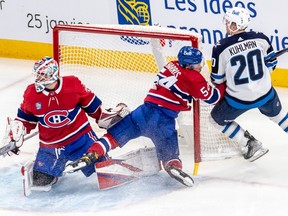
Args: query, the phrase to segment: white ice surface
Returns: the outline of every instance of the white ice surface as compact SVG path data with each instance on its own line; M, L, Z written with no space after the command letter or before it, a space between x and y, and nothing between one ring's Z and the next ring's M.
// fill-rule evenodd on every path
M199 174L195 179L195 187L187 188L169 177L165 172L161 172L157 175L140 179L134 182L111 190L101 191L97 190L97 182L94 175L86 179L81 173L67 174L53 188L51 192L37 192L28 197L23 197L22 186L22 177L20 171L21 164L32 157L37 147L37 137L26 142L22 149L22 155L0 158L0 216L7 216L40 216L71 215L75 216L86 215L118 216L122 215L129 216L173 216L177 215L186 216L190 215L199 216L268 216L272 215L283 216L288 214L288 136L276 125L265 117L260 115L256 109L239 118L239 122L267 147L271 150L266 156L253 163L248 162L241 158L215 162L200 163ZM22 95L26 85L32 82L31 69L34 61L29 61L0 58L0 98L1 104L0 127L0 136L4 134L7 116L15 117L19 105L22 99ZM193 169L193 152L191 146L183 144L180 149L185 171L192 173ZM288 89L282 88L277 88L283 107L288 111Z

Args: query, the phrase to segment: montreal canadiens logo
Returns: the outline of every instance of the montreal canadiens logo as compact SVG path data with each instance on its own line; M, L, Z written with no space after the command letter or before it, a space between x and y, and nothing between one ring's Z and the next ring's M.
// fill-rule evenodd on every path
M44 116L44 121L46 125L52 128L58 128L62 127L66 125L71 121L68 117L69 113L67 110L55 110L48 113Z

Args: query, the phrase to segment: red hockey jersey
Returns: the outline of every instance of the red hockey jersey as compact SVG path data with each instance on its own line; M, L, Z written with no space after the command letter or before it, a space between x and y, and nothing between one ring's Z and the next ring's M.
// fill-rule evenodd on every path
M72 142L88 131L92 129L89 123L86 113L91 116L97 119L99 118L101 111L101 101L97 96L84 86L78 78L74 76L68 76L64 77L60 77L58 88L52 91L45 90L39 93L36 92L34 84L29 85L25 91L23 100L17 114L17 119L23 122L28 133L38 125L40 144L41 147L56 148L62 147Z
M149 92L144 101L154 103L169 109L176 111L181 111L190 110L192 106L188 105L192 102L192 99L200 99L210 104L214 104L218 102L224 95L225 88L225 84L220 85L216 87L210 85L205 79L198 71L185 69L179 66L178 61L172 61L167 64L157 75L157 79L154 83L154 87L149 90Z

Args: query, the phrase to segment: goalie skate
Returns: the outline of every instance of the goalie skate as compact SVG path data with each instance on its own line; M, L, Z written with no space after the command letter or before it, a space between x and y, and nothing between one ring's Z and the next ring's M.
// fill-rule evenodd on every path
M188 187L192 187L194 185L194 181L191 176L186 173L183 171L173 166L170 166L172 167L168 167L170 168L166 170L170 176L178 181L184 185Z
M75 161L71 162L65 166L64 173L72 173L78 171L96 161L97 161L98 157L97 153L89 153L86 155L84 155L79 159Z
M82 161L78 162L77 160L76 162L72 162L67 165L66 166L63 172L66 173L73 173L80 170L88 165L87 164L87 163Z

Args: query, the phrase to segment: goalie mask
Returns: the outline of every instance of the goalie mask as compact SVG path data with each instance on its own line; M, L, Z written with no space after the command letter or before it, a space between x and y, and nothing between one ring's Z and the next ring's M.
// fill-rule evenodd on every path
M178 54L178 61L180 66L184 68L188 65L191 68L193 68L195 64L203 63L203 57L201 51L191 46L185 46L181 48Z
M229 30L233 32L240 30L245 30L248 26L250 22L250 15L248 11L244 8L239 7L235 7L227 11L223 18L223 23L228 26ZM235 23L237 27L236 31L235 29L234 31L230 29L230 27L232 23Z
M59 76L59 71L57 61L50 57L45 57L35 62L33 69L33 74L35 78L35 87L37 92L40 92L44 90L46 86L47 86L53 83L58 80Z

